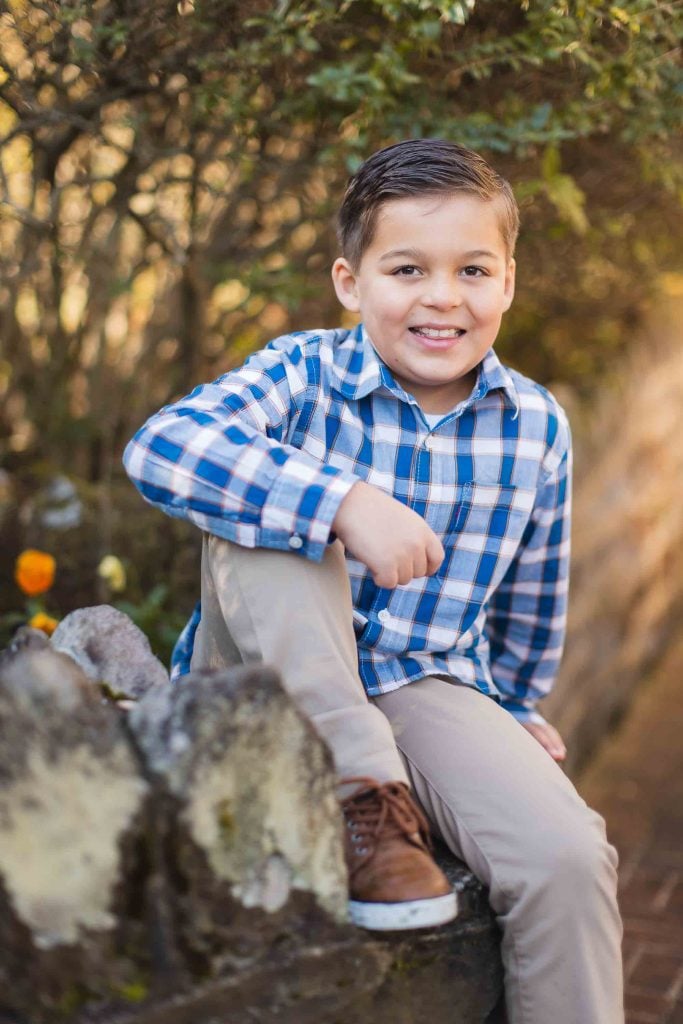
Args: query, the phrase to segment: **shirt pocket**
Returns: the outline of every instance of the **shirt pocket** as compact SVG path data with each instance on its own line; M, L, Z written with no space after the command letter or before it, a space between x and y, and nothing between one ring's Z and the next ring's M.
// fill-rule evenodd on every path
M474 537L486 538L495 545L503 541L520 541L531 516L536 496L535 490L514 486L474 481L462 485L463 490L457 521L457 532Z

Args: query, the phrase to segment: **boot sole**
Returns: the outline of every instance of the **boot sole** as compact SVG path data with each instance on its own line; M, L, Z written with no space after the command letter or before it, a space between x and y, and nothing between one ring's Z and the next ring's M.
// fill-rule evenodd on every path
M458 910L457 895L453 892L443 896L411 901L387 903L375 903L350 900L349 907L351 920L356 925L367 929L384 931L405 930L433 927L447 923L456 917Z

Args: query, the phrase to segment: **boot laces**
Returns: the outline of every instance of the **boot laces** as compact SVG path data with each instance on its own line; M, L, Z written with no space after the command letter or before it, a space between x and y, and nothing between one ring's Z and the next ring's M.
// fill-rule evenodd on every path
M380 835L402 835L415 845L415 833L428 849L432 849L431 837L427 819L411 798L407 785L399 782L380 783L368 776L343 779L343 783L358 784L359 788L341 802L351 842L357 857L355 870L371 856Z

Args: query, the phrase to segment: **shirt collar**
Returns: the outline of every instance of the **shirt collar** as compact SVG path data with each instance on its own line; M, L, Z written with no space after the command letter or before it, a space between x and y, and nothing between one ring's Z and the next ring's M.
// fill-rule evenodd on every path
M362 323L352 330L334 347L331 380L331 385L347 399L359 399L383 386L396 394L397 385L385 364L381 361L364 328Z
M520 401L518 392L512 376L509 371L500 361L494 350L490 348L485 355L480 365L475 393L477 398L481 398L492 390L498 389L503 391L504 395L515 409L515 416L520 412Z
M362 323L355 328L348 332L334 348L331 381L332 386L346 398L352 400L359 399L382 387L401 398L405 393L394 380L390 371L379 357ZM512 376L491 347L485 355L479 367L478 376L472 401L480 400L490 391L500 389L518 414L519 410L519 397Z

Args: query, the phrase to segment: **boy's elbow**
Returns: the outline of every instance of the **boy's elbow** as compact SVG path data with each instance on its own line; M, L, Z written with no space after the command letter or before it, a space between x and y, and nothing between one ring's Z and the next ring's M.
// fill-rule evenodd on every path
M123 466L130 480L145 502L172 517L177 518L187 518L187 502L176 492L173 475L175 463L162 455L157 449L162 442L154 436L150 441L144 426L134 436L125 447L122 457Z
M131 482L146 501L161 508L169 503L168 496L170 492L169 464L163 459L158 457L154 450L140 440L144 428L141 429L125 447L122 457L123 466Z

